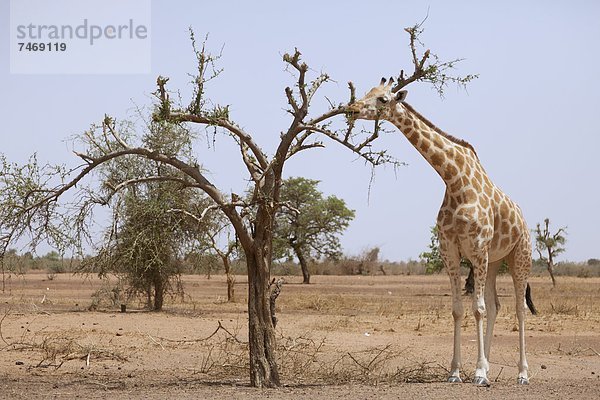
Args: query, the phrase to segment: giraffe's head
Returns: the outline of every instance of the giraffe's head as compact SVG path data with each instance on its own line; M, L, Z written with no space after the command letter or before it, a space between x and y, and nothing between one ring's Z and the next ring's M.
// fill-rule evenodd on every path
M391 77L388 82L385 78L382 78L380 84L369 91L362 99L358 100L347 107L347 113L355 119L377 120L380 119L389 119L394 112L400 112L403 108L401 103L406 97L407 93L404 89L395 93L392 90L394 81Z

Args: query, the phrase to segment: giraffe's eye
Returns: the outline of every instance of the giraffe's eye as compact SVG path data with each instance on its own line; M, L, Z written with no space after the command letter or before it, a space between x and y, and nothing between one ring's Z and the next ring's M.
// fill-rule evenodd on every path
M385 104L389 101L388 100L386 97L382 96L380 97L378 97L377 100L381 103Z

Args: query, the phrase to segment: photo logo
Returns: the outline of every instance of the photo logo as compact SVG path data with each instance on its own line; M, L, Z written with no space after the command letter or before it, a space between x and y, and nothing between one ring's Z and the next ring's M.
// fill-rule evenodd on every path
M74 27L70 25L38 25L31 23L27 25L19 25L16 27L18 39L26 40L30 41L35 40L39 40L43 41L47 40L84 39L89 39L89 44L94 46L94 41L101 39L146 39L148 36L148 28L144 25L134 25L133 19L129 19L128 24L122 25L111 25L101 26L88 24L88 20L86 17L81 25Z
M150 8L150 0L105 0L99 1L55 0L51 2L44 0L10 0L10 61L11 73L22 74L112 74L149 73L151 69Z

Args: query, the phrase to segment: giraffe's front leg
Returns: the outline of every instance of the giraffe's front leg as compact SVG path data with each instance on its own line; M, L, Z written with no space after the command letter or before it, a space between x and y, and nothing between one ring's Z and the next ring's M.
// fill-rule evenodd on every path
M471 261L474 265L475 287L473 299L473 313L475 317L478 349L478 356L473 384L488 386L490 384L487 375L489 369L489 364L485 352L485 348L483 322L486 312L486 307L484 295L487 270L487 253L478 257L473 257Z
M452 312L454 323L454 331L453 354L448 381L452 383L457 383L462 382L460 377L461 359L461 330L464 313L462 299L460 269L460 253L457 245L451 239L447 237L440 231L439 237L440 241L440 253L447 270L450 279L452 298Z
M451 273L449 268L449 273L451 282L452 298L452 312L454 323L453 357L451 363L450 373L448 378L448 382L453 383L458 383L462 382L460 377L461 359L461 336L462 322L464 314L461 292L461 284L459 271L453 272Z

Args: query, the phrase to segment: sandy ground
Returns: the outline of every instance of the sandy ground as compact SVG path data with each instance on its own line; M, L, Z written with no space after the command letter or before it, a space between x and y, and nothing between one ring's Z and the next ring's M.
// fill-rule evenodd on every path
M288 277L278 302L279 357L283 388L262 390L249 388L247 368L247 325L245 277L237 277L237 302L225 303L225 277L185 276L184 281L187 294L184 299L170 299L161 313L143 312L137 303L128 303L128 313L119 313L117 307L104 306L89 312L93 292L106 287L99 280L62 274L49 281L46 274L33 273L20 277L12 277L0 297L0 398L151 398L243 398L304 399L325 398L364 399L474 398L489 399L600 399L600 278L560 278L558 288L552 289L549 278L532 278L533 295L540 314L527 320L527 343L531 385L516 385L518 348L512 284L509 277L500 277L498 285L502 308L498 317L492 351L489 389L467 384L443 383L451 359L452 323L448 280L446 276L357 276L349 277L315 276L311 285L301 285L299 277ZM469 310L463 326L463 375L466 380L473 375L476 353L473 317ZM470 310L470 300L465 297L465 309Z

